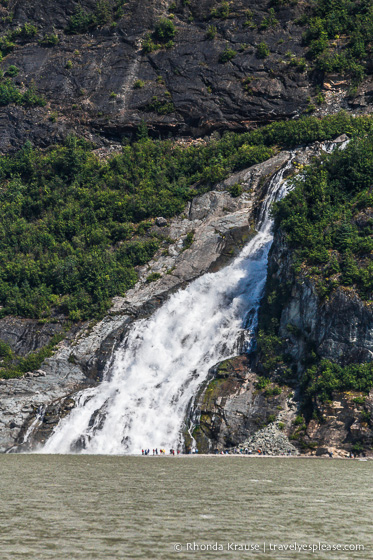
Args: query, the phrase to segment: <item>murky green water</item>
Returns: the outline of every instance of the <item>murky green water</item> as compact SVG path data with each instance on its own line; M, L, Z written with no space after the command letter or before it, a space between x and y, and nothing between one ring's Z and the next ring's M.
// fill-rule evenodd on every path
M372 559L373 483L373 462L234 457L130 457L3 455L0 459L0 558L4 560L146 559L238 559L246 558L269 559ZM299 546L364 545L365 551L308 551L278 550L285 545L295 547L295 543ZM245 546L260 549L246 552L238 549Z

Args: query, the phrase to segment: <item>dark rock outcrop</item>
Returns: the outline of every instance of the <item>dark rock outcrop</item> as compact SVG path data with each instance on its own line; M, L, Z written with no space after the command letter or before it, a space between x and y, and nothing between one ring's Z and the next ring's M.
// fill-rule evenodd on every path
M237 0L229 2L229 14L225 18L213 17L212 12L218 5L212 0L201 1L131 0L123 5L120 12L113 10L109 17L98 15L95 25L89 26L85 33L67 34L66 27L79 4L86 14L95 14L96 2L92 0L74 1L10 0L7 8L2 8L3 20L0 24L0 36L13 31L26 23L34 25L38 31L29 38L17 36L14 40L17 47L2 60L1 67L5 70L15 64L21 72L14 79L18 86L34 84L47 101L46 107L28 109L17 107L2 109L0 116L1 127L0 150L5 152L22 146L27 138L37 145L43 146L60 140L69 133L75 133L95 142L99 146L135 133L142 119L147 123L151 134L158 136L200 136L216 130L245 130L258 124L294 117L302 113L308 106L308 98L316 93L314 75L289 64L293 57L303 57L305 52L301 38L304 28L296 23L304 8L302 4L287 4L276 9L277 24L266 29L260 24L268 14L267 2L251 3L249 17L247 3ZM347 89L336 76L329 80L325 88L328 104L315 110L321 114L335 111L352 103L354 111L369 111L372 88L369 80L362 84L353 99L347 98ZM170 17L177 31L172 43L147 53L143 48L143 41L162 17ZM268 45L269 55L263 58L258 57L257 46L263 42ZM56 36L59 44L41 44L47 34ZM220 56L229 48L234 56L224 64Z

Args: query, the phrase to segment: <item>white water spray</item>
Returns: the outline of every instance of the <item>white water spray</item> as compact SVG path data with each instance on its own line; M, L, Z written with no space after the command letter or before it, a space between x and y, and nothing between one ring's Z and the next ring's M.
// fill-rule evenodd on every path
M270 208L273 202L283 197L287 190L283 177L285 170L291 166L290 160L287 165L273 176L258 221L258 232L231 264L217 273L208 273L194 281L185 289L173 294L151 318L136 321L116 354L103 382L97 387L82 391L79 395L76 408L59 424L42 451L46 453L67 453L79 450L83 453L106 454L139 453L141 449L176 448L181 445L181 430L188 405L213 365L240 352L244 337L246 350L250 349L257 324L258 309L266 280L268 253L273 240Z

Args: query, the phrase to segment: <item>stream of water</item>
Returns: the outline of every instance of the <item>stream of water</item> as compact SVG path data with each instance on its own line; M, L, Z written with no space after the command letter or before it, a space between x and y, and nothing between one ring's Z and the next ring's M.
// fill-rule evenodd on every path
M194 281L186 288L172 295L160 309L150 317L136 322L114 357L112 364L100 386L81 392L75 409L59 425L42 450L46 453L67 453L78 450L84 453L105 454L139 453L142 449L164 448L168 449L181 447L181 429L188 405L213 365L240 352L243 343L249 350L257 323L258 309L266 279L268 254L273 238L272 231L271 204L285 195L287 187L283 178L286 169L291 165L290 161L273 176L258 221L258 232L231 264L218 272L206 274Z

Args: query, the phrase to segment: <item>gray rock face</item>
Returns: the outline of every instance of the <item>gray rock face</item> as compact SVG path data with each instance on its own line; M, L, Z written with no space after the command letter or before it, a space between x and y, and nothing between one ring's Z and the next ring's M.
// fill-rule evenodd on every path
M301 39L304 28L294 22L305 12L302 3L276 6L277 25L264 31L259 24L268 14L268 2L249 3L254 25L247 21L247 3L237 0L230 1L230 14L225 18L214 18L210 12L218 6L215 1L129 0L123 7L123 12L113 25L102 20L84 33L68 34L64 31L77 5L76 1L14 0L7 7L1 6L0 35L28 23L37 26L37 35L28 39L16 38L17 47L5 57L1 64L3 70L13 63L21 70L15 80L18 85L34 83L49 103L43 108L28 109L17 107L8 108L0 114L1 129L0 150L5 152L22 146L27 137L37 145L45 146L62 139L69 133L77 133L102 145L113 140L120 141L123 135L133 135L142 119L146 121L152 135L202 136L215 131L251 129L253 125L297 116L305 110L314 90L309 74L298 70L289 64L288 51L298 58L304 56L305 48ZM360 85L354 99L348 98L346 89L337 78L328 81L324 88L328 104L316 109L322 114L353 106L354 112L371 111L372 85L369 80ZM159 18L171 16L177 30L172 45L145 52L141 46L147 33L152 33ZM43 46L39 42L47 33L57 33L59 42L54 46ZM264 41L271 51L265 59L257 57L257 45ZM80 4L86 13L94 14L96 2L92 0L81 0ZM222 64L221 54L228 47L236 53L232 60ZM206 36L211 25L216 28L215 37L210 39Z
M313 344L319 356L344 365L350 363L372 361L373 357L373 307L371 303L362 301L352 288L340 287L326 300L321 300L317 294L315 285L311 278L303 276L295 280L291 269L291 254L280 232L276 236L271 253L269 267L269 274L273 274L281 285L291 284L291 293L282 311L280 323L280 335L288 340L288 350L298 364L300 369L309 344ZM297 336L289 332L287 327L290 323L303 336Z
M44 323L31 319L24 319L8 316L0 320L0 327L1 339L8 344L9 344L14 353L20 356L24 356L31 352L37 351L48 344L54 335L62 332L66 321L64 317L54 319L50 322Z
M200 452L214 452L237 447L253 451L261 450L269 454L280 454L296 451L288 439L297 410L297 406L293 399L293 392L289 387L276 388L268 386L266 390L258 388L258 375L251 370L248 359L243 355L218 364L210 373L210 378L199 391L189 415L189 421L194 425L193 436ZM186 435L186 445L190 444Z

